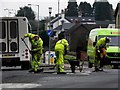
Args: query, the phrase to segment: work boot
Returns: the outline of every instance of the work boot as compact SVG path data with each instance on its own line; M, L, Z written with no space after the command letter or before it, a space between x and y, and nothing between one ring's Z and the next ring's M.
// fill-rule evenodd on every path
M45 70L42 68L37 70L39 72L43 72Z
M34 71L34 73L40 73L38 71Z
M27 72L35 72L33 71L35 70L31 69Z
M101 68L96 68L93 72L103 71L103 69Z
M99 71L103 71L103 68L99 68L98 72Z
M43 68L41 69L36 70L38 71L34 71L34 73L38 73L43 72Z
M100 70L98 68L94 68L96 69L92 72L96 72Z

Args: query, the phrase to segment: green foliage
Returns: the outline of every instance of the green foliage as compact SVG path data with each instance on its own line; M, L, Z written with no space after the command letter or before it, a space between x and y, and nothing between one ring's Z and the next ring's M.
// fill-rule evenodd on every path
M95 14L93 15L95 15L95 19L98 20L102 21L107 20L112 20L113 18L113 16L111 6L108 2L95 2L93 5Z
M34 20L35 19L35 15L33 10L29 7L25 6L26 7L20 7L20 11L19 9L16 16L18 16L16 17L23 16L27 17L28 20Z
M39 28L40 26L40 30L45 30L45 20L41 20L39 26L40 24Z
M31 32L36 34L37 32L38 23L37 25L38 22L35 20L29 20L30 25L31 25L32 30L33 31Z
M80 2L79 7L78 8L80 13L81 11L83 17L84 16L89 16L87 17L92 16L93 16L92 11L93 13L93 10L90 4L91 3L84 2Z
M49 36L47 35L47 31L41 31L40 34L40 36L44 43L43 44L44 48L46 45L48 48L49 44Z
M65 16L78 16L78 7L77 2L68 2L68 4L65 14Z

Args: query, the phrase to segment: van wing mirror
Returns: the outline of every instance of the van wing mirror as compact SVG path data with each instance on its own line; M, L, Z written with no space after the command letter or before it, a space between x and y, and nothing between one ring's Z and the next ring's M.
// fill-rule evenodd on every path
M95 47L96 43L97 42L93 42L93 46Z

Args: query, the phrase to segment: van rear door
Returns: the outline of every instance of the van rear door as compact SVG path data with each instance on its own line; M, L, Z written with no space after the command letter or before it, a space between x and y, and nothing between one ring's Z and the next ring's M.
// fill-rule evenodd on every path
M2 28L0 28L0 46L3 48L0 48L0 52L4 53L2 54L11 53L18 53L19 51L19 36L18 32L19 34L18 25L18 20L16 19L3 19L1 20L0 21L0 26L2 26Z

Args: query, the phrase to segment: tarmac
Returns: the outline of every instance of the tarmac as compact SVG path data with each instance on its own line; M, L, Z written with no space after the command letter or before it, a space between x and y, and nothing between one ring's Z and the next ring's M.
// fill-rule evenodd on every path
M89 69L88 67L88 63L89 62L85 61L83 67L83 69L80 73L79 67L76 66L75 73L72 73L70 64L68 63L64 64L65 72L69 75L74 75L72 74L77 75L90 75L91 74L93 69ZM48 65L44 64L41 64L41 66L39 66L45 70L42 72L47 73L57 74L56 71L56 67L53 66L55 65L50 65L46 64Z

